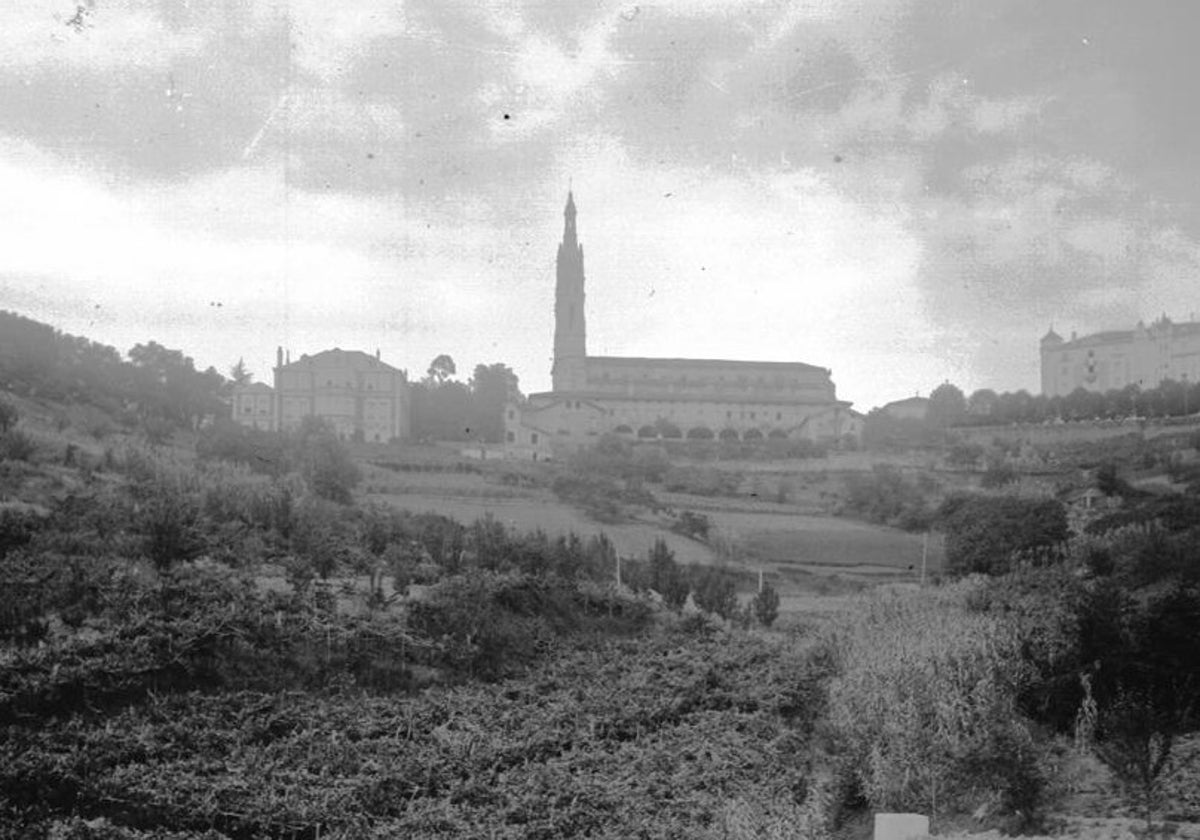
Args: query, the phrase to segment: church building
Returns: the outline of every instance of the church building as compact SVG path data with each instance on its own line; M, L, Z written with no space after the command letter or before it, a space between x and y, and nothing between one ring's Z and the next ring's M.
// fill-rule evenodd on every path
M506 436L509 452L516 457L545 458L560 449L588 445L600 434L613 432L639 438L759 440L766 438L802 438L815 441L836 441L851 432L850 403L837 400L829 369L798 362L763 362L702 359L588 356L586 349L585 281L583 248L578 239L574 198L569 192L564 213L565 226L557 257L552 391L530 395L524 404L510 406L506 415Z

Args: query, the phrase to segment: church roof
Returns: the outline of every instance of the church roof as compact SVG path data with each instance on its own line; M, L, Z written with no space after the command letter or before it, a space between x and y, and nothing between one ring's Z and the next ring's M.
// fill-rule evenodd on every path
M280 370L323 368L349 368L357 370L369 369L393 373L402 373L404 372L383 362L375 356L356 350L344 350L339 347L309 355L303 355L299 360L283 365Z
M798 362L755 361L710 359L590 356L586 357L588 363L598 362L605 366L650 367L664 369L688 367L686 368L741 369L746 372L757 371L783 372L787 371L824 372L828 374L828 370L819 366Z
M528 399L544 404L548 401L579 400L602 406L616 402L623 403L637 402L706 403L728 404L732 406L746 404L784 406L830 406L834 405L847 406L851 403L822 397L798 396L770 394L721 394L717 393L699 394L681 393L663 389L659 390L641 390L633 394L596 390L549 391L529 394Z

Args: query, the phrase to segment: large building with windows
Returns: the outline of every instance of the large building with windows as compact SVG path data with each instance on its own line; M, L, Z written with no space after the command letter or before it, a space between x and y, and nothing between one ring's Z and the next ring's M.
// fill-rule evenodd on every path
M297 429L305 417L315 416L325 420L341 440L374 443L385 443L409 437L411 405L410 390L406 373L381 361L379 351L375 355L336 348L311 355L303 355L293 363L279 347L274 372L274 388L258 383L235 389L233 400L233 419L245 425L266 429L287 431Z
M575 202L569 192L564 213L564 234L558 249L552 391L530 395L523 405L510 407L506 430L507 444L520 455L543 456L559 447L585 445L601 433L614 432L644 438L736 439L791 438L837 440L855 429L849 403L837 400L829 369L799 362L766 362L673 358L606 357L586 355L585 283L583 251L577 235Z
M1140 322L1133 330L1113 330L1078 336L1073 333L1068 341L1051 329L1040 341L1041 390L1045 396L1064 396L1079 388L1099 392L1121 389L1133 384L1143 389L1155 388L1167 379L1191 384L1200 381L1200 321L1176 323L1164 316L1149 325Z

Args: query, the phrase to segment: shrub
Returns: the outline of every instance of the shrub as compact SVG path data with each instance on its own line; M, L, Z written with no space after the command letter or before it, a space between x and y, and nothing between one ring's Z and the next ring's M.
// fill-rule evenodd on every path
M731 573L724 569L710 566L694 567L694 577L693 589L696 606L704 612L718 615L724 619L732 619L738 608L736 593L736 583Z
M12 428L0 433L0 460L31 461L36 453L38 448L37 444L31 436L19 428Z
M731 496L736 495L742 479L740 474L714 468L688 467L676 467L669 470L663 478L665 488L669 491L704 496Z
M1012 466L1002 461L989 463L987 468L981 477L980 486L986 489L997 489L1013 483L1019 478Z
M762 587L751 602L754 616L763 627L769 628L777 618L779 613L780 599L775 589L768 583L764 583Z
M870 474L855 474L848 477L846 509L870 521L885 524L891 524L910 530L922 530L929 526L930 515L924 494L918 485L906 480L898 469L890 465L881 464L875 466Z
M839 755L870 807L877 811L916 811L937 816L971 811L999 791L1005 811L1032 815L1045 784L1039 768L1039 751L1026 720L1018 713L1016 699L1025 677L1016 636L994 617L969 612L962 605L963 587L942 592L878 597L866 602L860 614L848 617L836 628L827 643L836 674L829 685L829 720Z
M1033 719L1063 732L1070 731L1082 698L1078 677L1085 664L1081 658L1080 641L1084 608L1087 598L1086 585L1071 565L1056 565L1039 568L1020 567L1006 575L988 579L970 592L966 602L968 609L1004 621L1016 635L1022 658L1029 668L1019 699L1021 710Z
M938 513L946 535L946 555L948 568L955 574L980 573L994 575L1004 574L1010 570L1014 554L1052 547L1064 541L1068 534L1065 508L1055 499L1027 498L1013 495L993 496L959 494L948 498Z
M434 585L427 598L411 604L411 626L423 635L441 644L446 663L475 677L494 679L511 673L534 660L552 640L555 633L567 630L574 624L573 599L567 590L517 575L503 575L472 571Z
M1084 724L1093 732L1092 750L1112 772L1126 798L1141 811L1148 833L1152 827L1153 816L1161 805L1163 788L1178 733L1178 724L1168 710L1161 709L1148 692L1135 688L1124 688L1103 707L1084 707L1094 709L1093 716Z
M708 516L690 511L682 511L671 526L671 530L688 537L702 541L707 541L711 524Z
M647 586L657 592L669 608L676 611L680 610L686 602L690 591L690 586L683 571L675 561L673 553L662 539L657 539L649 552L647 575L648 574Z
M296 452L300 473L313 492L321 498L341 504L349 504L352 500L352 492L361 480L361 472L353 461L347 448L337 439L332 430L318 418L306 417L295 440Z
M0 559L4 558L9 552L27 546L44 524L45 517L32 510L20 508L0 507Z
M19 414L15 406L6 400L0 399L0 434L6 433L15 427Z

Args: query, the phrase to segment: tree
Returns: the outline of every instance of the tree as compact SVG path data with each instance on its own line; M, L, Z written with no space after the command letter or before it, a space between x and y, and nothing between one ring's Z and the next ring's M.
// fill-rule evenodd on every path
M128 353L136 373L133 397L139 402L142 417L157 416L179 425L194 424L206 414L214 414L222 407L221 392L226 380L212 367L201 373L196 371L192 359L178 350L173 350L151 341L145 344L135 345Z
M352 491L361 479L361 473L348 452L325 421L315 416L307 416L303 420L295 441L295 454L301 475L314 493L321 498L348 505L352 500Z
M931 425L943 428L959 424L967 414L967 404L963 393L959 388L948 382L944 382L931 392L926 420Z
M452 376L456 374L456 367L452 358L447 354L439 354L431 363L427 371L426 383L441 386Z
M946 499L938 513L946 535L946 557L949 568L956 574L982 573L992 575L1004 574L1011 569L1014 555L1051 547L1063 541L1069 536L1064 506L1055 499L1026 498L1013 495L993 496L958 494Z
M239 357L238 361L230 370L230 377L234 385L241 386L250 384L254 376L246 368L243 358Z
M715 614L724 619L730 619L737 611L736 584L732 576L725 570L717 567L707 566L696 568L694 591L696 605L704 612Z
M503 412L508 401L519 396L518 377L508 366L500 362L489 365L478 364L469 383L474 419L470 424L476 436L490 442L499 442L503 441L504 425Z
M673 553L662 539L656 539L649 555L649 587L659 593L667 607L677 612L684 606L690 593L690 587L684 574L675 561Z
M977 389L968 399L966 405L967 413L980 422L987 422L991 420L998 407L999 397L993 389Z
M762 626L769 628L777 618L779 613L780 599L775 589L768 583L764 583L762 587L752 601L754 615Z
M418 439L427 439L461 441L478 439L473 411L473 403L470 391L464 383L450 380L437 384L427 380L412 386L412 414L413 434Z

